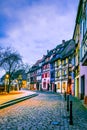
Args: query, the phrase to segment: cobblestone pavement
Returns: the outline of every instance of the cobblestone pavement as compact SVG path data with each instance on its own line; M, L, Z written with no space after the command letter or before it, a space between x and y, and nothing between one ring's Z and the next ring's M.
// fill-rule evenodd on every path
M74 119L72 127L69 123L68 114L66 110L66 103L64 100L63 96L59 95L60 94L46 93L39 93L39 96L29 99L11 106L0 110L0 130L87 130L87 110L83 107L82 107L80 103L78 106L75 100L76 105L75 103L73 106L74 108L72 109L76 109L72 112L74 113L73 118ZM80 110L82 111L79 111Z

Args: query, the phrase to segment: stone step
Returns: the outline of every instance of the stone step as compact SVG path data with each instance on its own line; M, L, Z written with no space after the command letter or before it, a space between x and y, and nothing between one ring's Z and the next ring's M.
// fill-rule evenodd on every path
M7 102L0 105L0 109L2 109L6 107L10 106L22 101L32 98L36 96L38 96L38 94L33 94L31 95L30 95L23 97L12 100Z

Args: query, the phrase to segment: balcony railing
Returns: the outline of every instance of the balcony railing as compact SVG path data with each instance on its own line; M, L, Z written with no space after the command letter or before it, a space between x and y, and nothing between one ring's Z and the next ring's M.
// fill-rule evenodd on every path
M68 78L68 77L67 73L66 75L62 75L62 77L60 78L64 79Z
M69 67L72 67L72 65L73 64L69 63Z
M55 70L61 69L62 67L60 64L59 66L55 66Z
M45 68L47 69L43 69L43 72L48 71L51 69L49 68Z
M61 79L60 75L59 77L55 77L56 82L57 80L61 80Z
M63 63L61 67L64 68L68 67L68 63L65 63L64 65Z

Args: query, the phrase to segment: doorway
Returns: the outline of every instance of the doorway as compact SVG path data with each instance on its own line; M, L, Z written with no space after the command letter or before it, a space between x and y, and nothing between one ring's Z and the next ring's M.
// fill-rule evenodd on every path
M81 99L84 99L85 91L85 75L81 76Z
M77 78L77 96L79 99L79 78Z

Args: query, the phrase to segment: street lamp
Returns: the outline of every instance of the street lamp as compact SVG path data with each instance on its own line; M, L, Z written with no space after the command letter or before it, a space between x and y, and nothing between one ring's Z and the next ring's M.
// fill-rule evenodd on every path
M7 80L9 77L9 75L7 73L6 76Z
M22 76L21 73L18 77L18 78L19 90L21 89L22 85Z
M6 93L6 88L7 86L6 85L10 84L9 83L9 75L7 73L5 76L5 91Z

